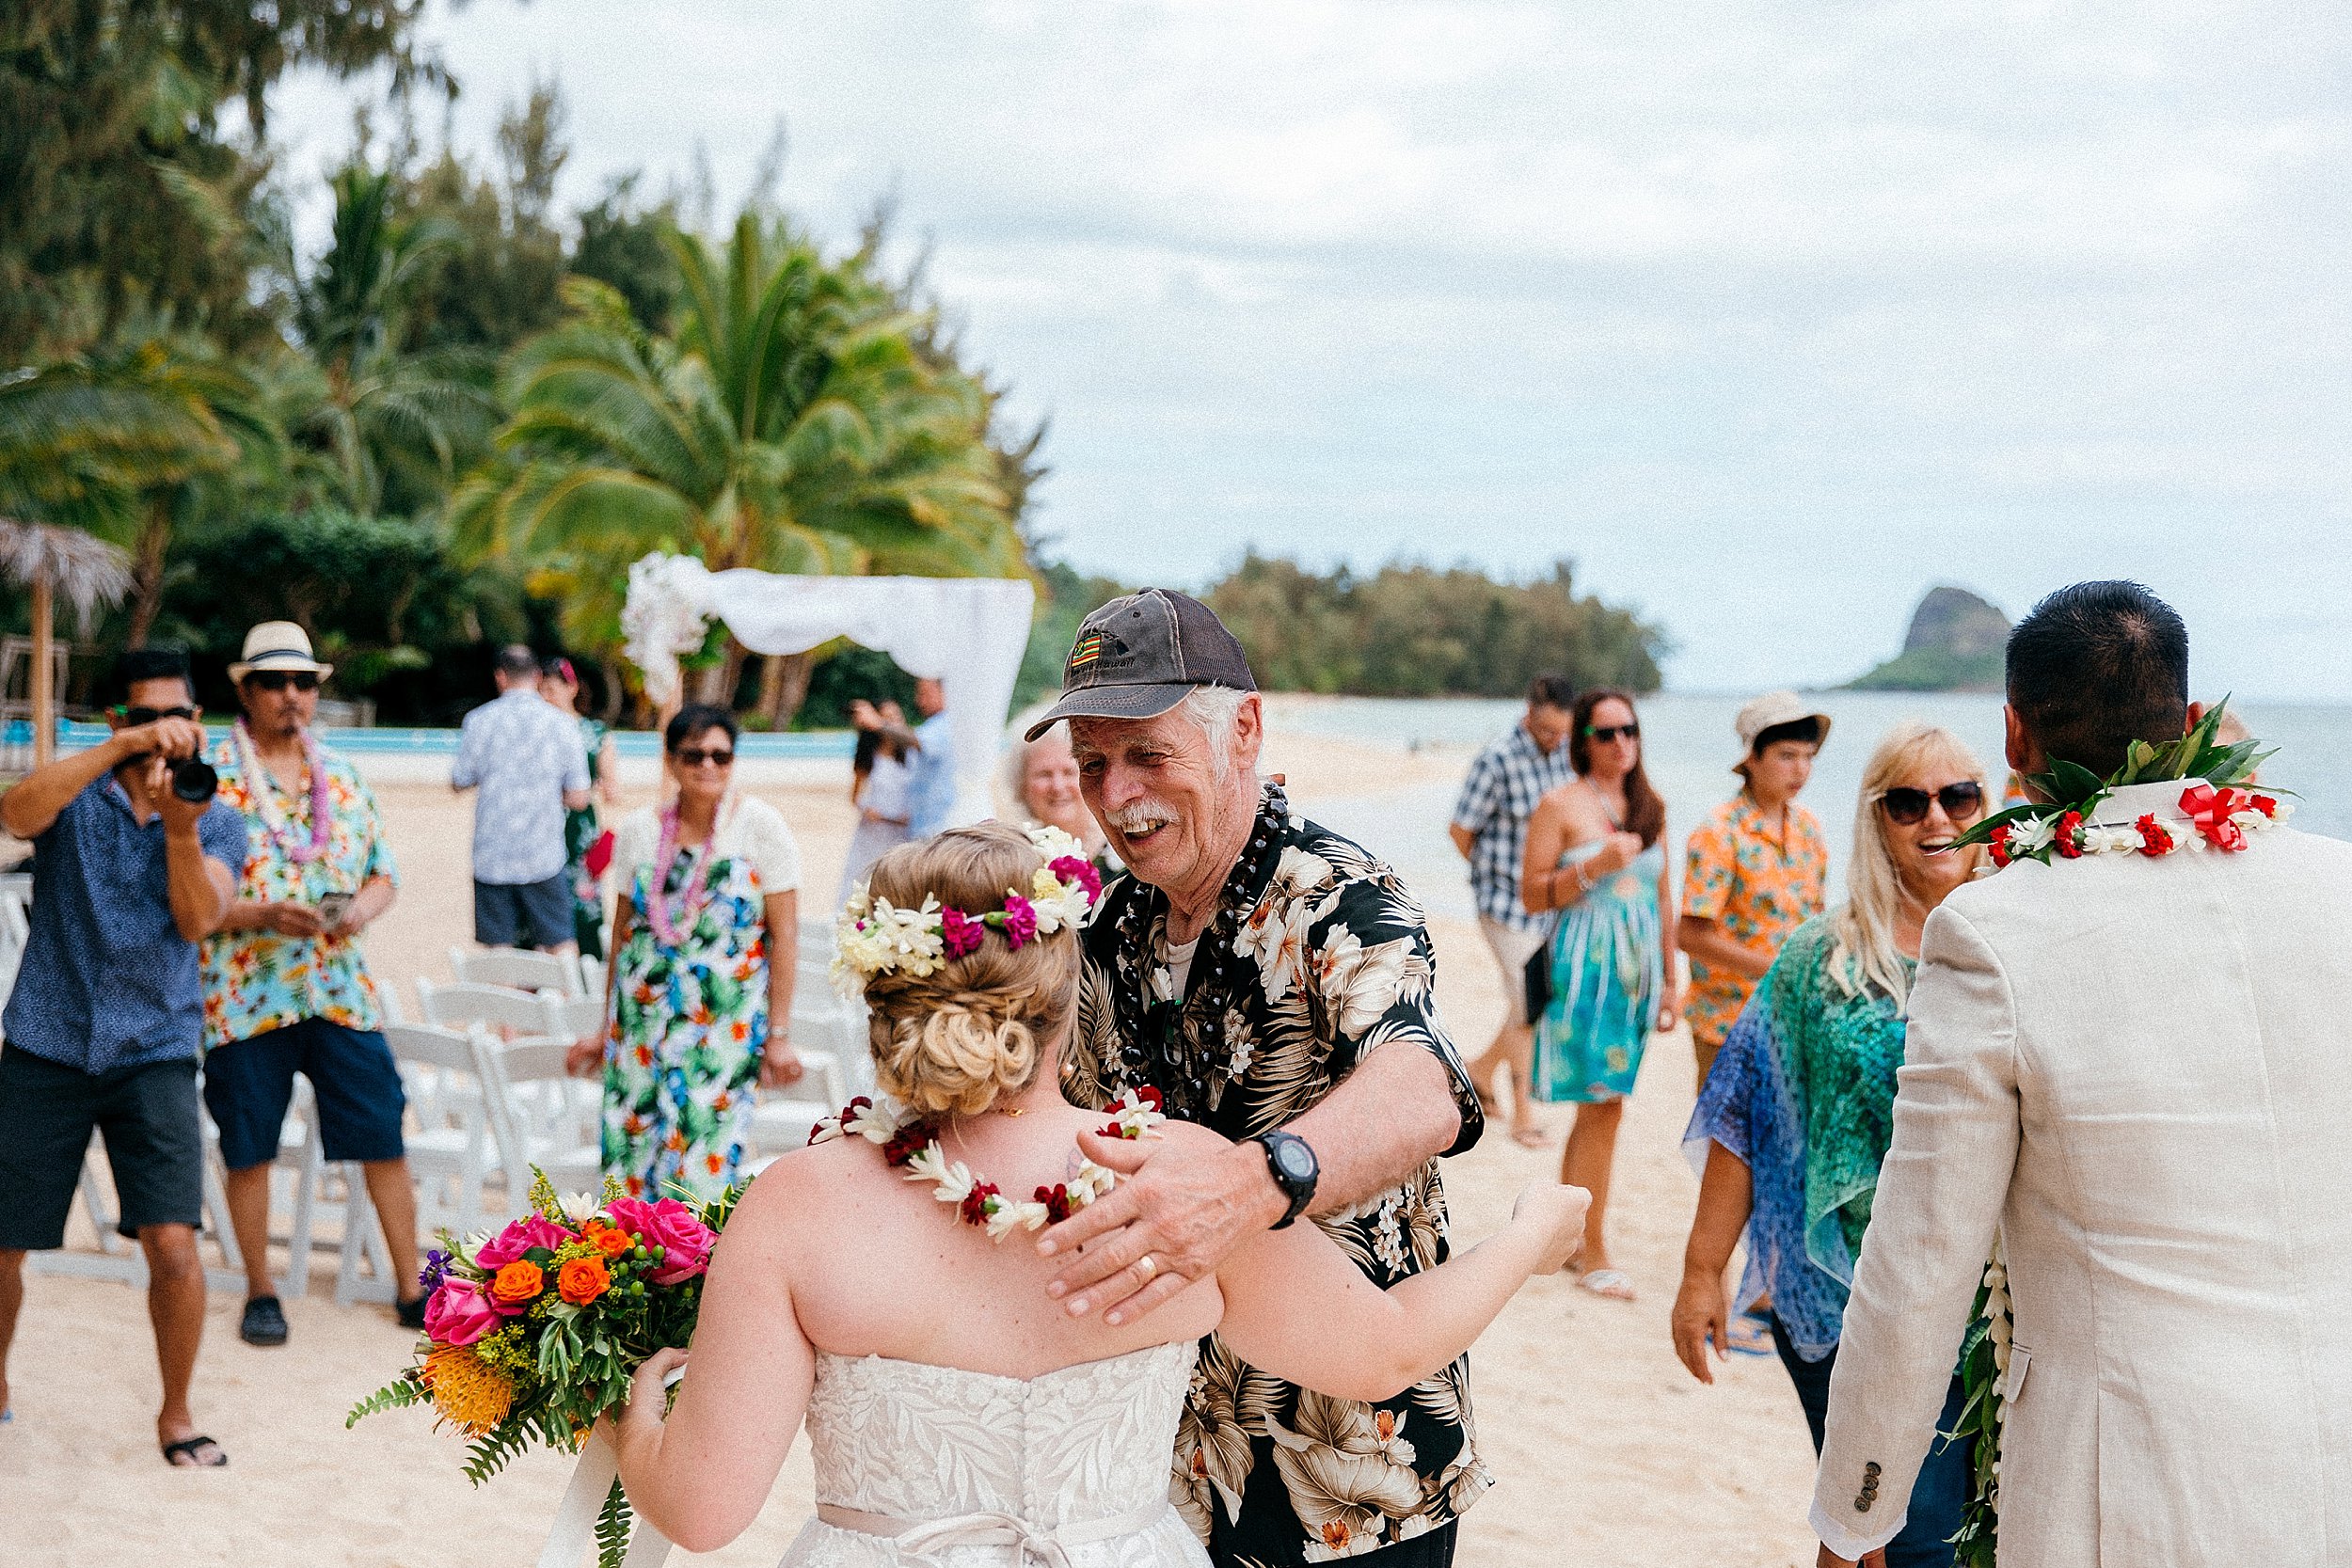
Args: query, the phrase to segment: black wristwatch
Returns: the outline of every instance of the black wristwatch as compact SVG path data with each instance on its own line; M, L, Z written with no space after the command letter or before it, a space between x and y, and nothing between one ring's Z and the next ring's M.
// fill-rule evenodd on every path
M1263 1145L1271 1177L1288 1198L1289 1206L1284 1215L1272 1228L1280 1229L1294 1223L1313 1199L1319 1178L1319 1163L1312 1149L1301 1137L1277 1129L1258 1135L1252 1141Z

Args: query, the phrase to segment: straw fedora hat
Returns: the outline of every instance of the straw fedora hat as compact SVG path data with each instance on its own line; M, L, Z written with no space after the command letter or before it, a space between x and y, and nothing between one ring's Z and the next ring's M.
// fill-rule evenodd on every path
M323 681L330 675L335 666L315 660L309 636L300 626L291 622L274 621L255 625L245 637L241 660L230 665L228 673L232 682L242 682L248 674L261 672L308 672L315 674Z

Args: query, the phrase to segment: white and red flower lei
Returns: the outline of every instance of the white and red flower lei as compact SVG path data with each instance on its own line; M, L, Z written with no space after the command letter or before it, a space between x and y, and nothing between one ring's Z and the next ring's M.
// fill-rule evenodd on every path
M933 1198L956 1209L962 1223L984 1229L992 1241L999 1241L1015 1229L1036 1230L1062 1220L1111 1190L1117 1178L1113 1172L1081 1157L1076 1173L1067 1182L1038 1186L1030 1201L1008 1200L996 1184L947 1158L939 1142L935 1124L890 1102L859 1096L837 1114L817 1121L807 1142L812 1146L853 1135L881 1146L887 1164L903 1169L905 1180L931 1182ZM1157 1135L1152 1131L1165 1120L1157 1089L1147 1086L1129 1090L1110 1108L1110 1120L1099 1131L1102 1137L1132 1140Z
M1027 836L1048 862L1034 873L1029 890L1009 889L999 907L979 912L942 907L936 896L927 896L920 909L899 909L884 898L871 898L864 881L855 886L839 917L832 977L846 993L856 994L874 975L898 970L920 978L977 949L990 928L999 930L1015 952L1034 939L1082 927L1102 890L1102 878L1076 839L1058 829L1043 825L1030 829Z
M2004 867L2022 858L2048 863L2054 857L2067 859L2108 853L2134 853L2157 859L2185 847L2236 853L2248 847L2249 835L2285 820L2292 813L2291 802L2244 789L2196 783L2184 790L2178 803L2191 832L2184 837L2149 812L2130 823L2100 824L2088 821L2085 808L2073 808L2054 816L2028 816L1993 829L1987 842L1995 867ZM2084 803L2095 812L2097 800Z

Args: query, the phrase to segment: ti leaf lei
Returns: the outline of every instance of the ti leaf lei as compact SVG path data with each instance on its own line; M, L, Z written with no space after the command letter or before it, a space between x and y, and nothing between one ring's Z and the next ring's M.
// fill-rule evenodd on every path
M2153 814L2130 825L2091 826L2096 809L2121 787L2188 780L2180 803L2195 831L2190 847L2234 850L2245 847L2245 832L2285 819L2292 808L2274 794L2257 794L2238 787L2276 752L2251 738L2225 745L2217 738L2228 704L2210 708L2181 738L2161 745L2135 739L2128 748L2124 766L2105 781L2078 764L2057 758L2047 771L2028 776L2025 782L2041 799L1987 816L1953 840L1955 847L1986 844L1997 867L2026 858L2042 862L2117 850L2161 857L2184 846Z

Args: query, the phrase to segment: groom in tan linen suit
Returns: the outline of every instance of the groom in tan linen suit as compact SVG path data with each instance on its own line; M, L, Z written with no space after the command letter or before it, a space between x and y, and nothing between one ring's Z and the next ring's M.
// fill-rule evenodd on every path
M2233 1568L2352 1565L2352 1366L2344 1323L2352 1299L2352 845L2279 829L2253 834L2244 851L2023 861L1955 893L1928 920L1886 1159L1844 1323L1812 1517L1826 1565L1870 1560L1896 1533L1943 1400L1996 1227L2005 1248L2015 1322L1999 1493L2002 1568ZM2135 583L2084 583L2049 596L2009 641L2008 758L2024 774L2066 758L2107 778L2133 739L2170 740L2188 724L2186 630L2169 608ZM2121 789L2091 820L2126 824L2150 812L2187 844L2179 782Z

